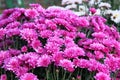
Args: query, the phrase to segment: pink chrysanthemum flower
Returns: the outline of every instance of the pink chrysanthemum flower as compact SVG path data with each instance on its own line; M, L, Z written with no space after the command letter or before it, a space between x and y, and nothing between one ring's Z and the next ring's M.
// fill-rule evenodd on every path
M5 60L4 68L8 70L10 70L14 72L19 68L20 64L20 62L17 57L13 57Z
M23 46L21 49L21 52L27 52L27 46Z
M0 76L0 80L7 80L7 75L5 74L3 74Z
M100 51L94 51L95 57L97 60L102 59L100 58L104 58L104 54Z
M96 9L93 7L94 8L90 8L90 11L92 14L96 13Z
M35 75L32 73L25 73L25 74L21 76L19 80L39 80L36 75Z
M33 49L37 49L39 47L43 45L41 44L40 40L33 40L31 44L31 47L32 45Z
M93 37L101 39L106 38L109 36L102 32L95 32L93 33L92 34Z
M38 10L32 9L28 9L24 11L26 12L24 13L26 17L33 18L37 17L39 15L37 11Z
M99 43L94 43L90 44L90 49L95 50L104 50L105 46L103 44Z
M47 66L51 63L51 59L50 56L49 56L45 54L46 55L42 55L37 61L37 66L40 67L49 67Z
M73 62L69 61L71 60L64 59L62 61L61 59L59 65L64 68L64 69L70 71L68 72L73 72L74 70L74 66Z
M6 29L0 28L0 38L1 40L4 36L6 31Z
M84 50L82 48L76 47L71 47L66 49L64 54L65 54L66 57L70 58L74 58L80 56L84 56L85 54Z
M100 72L96 74L97 75L93 77L97 80L111 80L110 76L102 72Z
M63 54L63 52L59 52L57 53L56 53L52 55L52 59L55 63L57 65L58 67L58 65L60 61L60 60L64 59Z
M10 55L9 51L0 51L0 66L1 66L5 59L9 58L10 57L12 56Z
M21 37L26 40L28 41L29 44L32 40L34 40L38 38L36 31L34 29L24 28L26 29L22 29L20 32Z

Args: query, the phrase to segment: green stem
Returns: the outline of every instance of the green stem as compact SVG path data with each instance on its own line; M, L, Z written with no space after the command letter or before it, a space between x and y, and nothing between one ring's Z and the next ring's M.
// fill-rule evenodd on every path
M1 67L0 70L1 72L0 72L2 76L2 69Z
M118 72L117 70L115 73L114 80L116 80L116 79Z
M3 45L4 43L3 48L5 51L6 49L6 44L4 40L3 41Z
M15 37L16 42L16 46L15 46L17 50L18 48L18 37Z
M68 77L68 80L70 80L72 73L70 73Z
M13 80L13 74L11 72L11 80Z
M54 80L56 80L56 75L55 72L56 74L55 67L55 66L53 66L53 76Z
M91 72L90 74L91 80L94 80L94 76L93 78L94 72Z
M65 80L66 74L66 69L63 76L63 79L61 80Z
M32 73L34 73L34 69L32 69Z
M58 80L59 80L59 71L56 71L57 79Z
M46 70L46 80L49 80L49 71L47 67Z
M82 80L82 73L83 69L81 68L80 74L81 78L81 80Z

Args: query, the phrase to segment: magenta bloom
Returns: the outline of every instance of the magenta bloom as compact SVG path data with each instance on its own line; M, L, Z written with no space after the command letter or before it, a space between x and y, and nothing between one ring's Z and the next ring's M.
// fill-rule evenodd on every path
M0 76L0 80L7 80L7 75L5 74L3 74Z
M45 54L46 55L42 55L37 61L37 66L40 67L48 67L48 66L51 62L50 56L49 56Z
M0 38L1 40L4 36L6 31L6 29L0 28Z
M96 9L94 8L90 8L90 11L93 15L96 11Z
M27 47L25 46L24 45L21 49L22 52L27 52Z
M25 73L24 75L20 76L20 79L18 80L39 80L36 75L35 75L32 73Z
M64 68L64 69L70 71L68 72L73 72L74 70L74 66L73 62L69 61L71 60L64 59L62 61L61 59L59 65Z
M111 80L110 76L102 72L100 72L96 74L97 75L93 77L97 80Z
M34 18L38 16L39 15L37 11L34 9L27 9L25 12L25 16L30 18Z
M90 73L95 70L96 75L94 78L97 80L110 80L110 74L120 70L120 36L119 32L115 26L108 26L106 23L106 19L100 16L92 15L90 16L88 15L80 17L76 15L71 11L69 10L65 10L61 8L57 8L53 7L45 9L41 6L38 4L30 4L31 7L26 9L22 8L6 9L0 16L0 68L2 68L7 71L11 72L16 76L14 77L21 78L18 80L38 80L37 77L33 73L38 74L36 70L39 69L37 70L43 71L43 75L38 78L41 79L46 79L46 78L42 76L46 74L43 70L40 69L48 68L50 66L57 68L57 72L62 69L61 68L68 71L66 76L65 77L66 79L69 74L69 72L73 72L76 73L76 68L80 68L84 70L82 71L83 73L86 68ZM90 8L91 13L93 14L97 13L95 8ZM71 75L77 78L77 75L80 75L80 74ZM32 73L28 73L34 69L35 71ZM53 76L50 73L49 77ZM53 73L54 69L49 69L52 70ZM83 75L81 75L81 79L82 77L83 79ZM78 76L78 80L80 77ZM58 77L62 77L62 74L61 76Z
M26 42L27 40L29 44L32 40L34 40L38 38L36 31L33 29L26 28L22 30L21 29L20 34L24 40L25 38Z
M95 50L104 50L105 46L103 44L99 43L94 43L90 44L90 49Z
M66 49L64 54L65 54L66 57L70 58L74 58L80 56L84 56L85 54L84 50L82 48L76 47L71 47Z

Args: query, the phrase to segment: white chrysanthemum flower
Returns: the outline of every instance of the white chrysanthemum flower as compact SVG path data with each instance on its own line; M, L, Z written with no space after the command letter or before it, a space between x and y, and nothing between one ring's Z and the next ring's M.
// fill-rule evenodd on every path
M111 20L115 22L116 23L120 23L120 10L114 10L116 11L112 11L112 13Z
M80 5L79 8L79 12L73 12L77 15L80 16L84 15L88 12L88 8L86 6L82 5Z
M86 6L82 5L79 6L79 11L88 11L88 8Z
M112 7L111 6L109 3L101 2L98 6L98 7L107 9Z
M100 0L90 0L89 3L90 6L93 6L95 3L95 5L100 3L102 1Z
M63 7L59 6L50 6L46 9L51 9L58 8L56 9L67 10Z
M111 15L113 11L110 9L109 10L105 10L104 13L104 15Z
M62 0L62 4L61 2L62 5L75 4L76 3L81 4L82 2L82 0Z
M75 4L70 4L72 5L68 5L64 8L67 9L76 9L77 7L77 5Z
M74 12L75 15L80 16L85 15L85 12Z
M99 9L97 9L95 14L93 15L101 15L101 10Z

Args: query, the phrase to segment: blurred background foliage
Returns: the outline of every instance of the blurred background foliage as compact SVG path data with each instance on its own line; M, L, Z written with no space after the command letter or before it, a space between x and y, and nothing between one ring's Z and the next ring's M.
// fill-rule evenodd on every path
M46 8L46 7L54 5L60 5L61 4L61 0L0 0L0 12L1 14L2 10L10 8L19 7L29 7L27 6L31 3L38 3L42 5L42 6Z
M10 8L19 7L28 7L28 4L31 3L40 3L43 7L47 8L46 7L54 5L61 5L61 0L0 0L0 12L1 14L2 10ZM112 9L120 9L120 0L104 0L102 1L108 2L112 5Z

